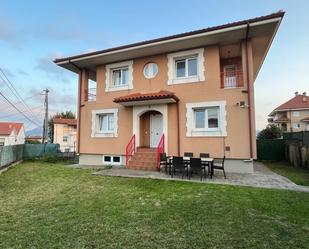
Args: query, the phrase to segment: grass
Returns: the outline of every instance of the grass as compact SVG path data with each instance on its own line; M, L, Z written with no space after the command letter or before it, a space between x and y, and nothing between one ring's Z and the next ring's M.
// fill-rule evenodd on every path
M166 248L273 248L309 248L309 193L281 190L259 189L257 188L156 180L93 176L90 170L83 170L67 168L60 164L25 162L0 175L0 248Z
M273 171L276 173L286 177L295 183L299 185L309 186L309 170L304 169L302 168L294 167L288 163L286 162L266 162L265 164Z

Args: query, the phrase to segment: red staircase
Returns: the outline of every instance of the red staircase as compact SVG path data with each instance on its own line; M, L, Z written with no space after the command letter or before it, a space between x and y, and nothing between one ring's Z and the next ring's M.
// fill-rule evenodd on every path
M152 171L156 171L157 169L157 148L150 148L138 147L135 152L128 161L126 165L126 168L130 169L143 170Z

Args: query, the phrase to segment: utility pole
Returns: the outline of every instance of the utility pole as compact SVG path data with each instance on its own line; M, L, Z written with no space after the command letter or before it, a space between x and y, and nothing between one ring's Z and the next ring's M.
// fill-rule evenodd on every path
M45 108L45 114L43 130L43 143L47 143L48 139L48 96L49 90L46 88L47 89L43 90L45 96L45 100L44 104Z

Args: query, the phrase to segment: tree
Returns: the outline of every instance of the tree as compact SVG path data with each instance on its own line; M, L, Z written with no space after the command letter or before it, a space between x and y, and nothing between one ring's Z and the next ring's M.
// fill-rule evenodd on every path
M49 118L48 125L48 134L49 140L52 144L53 142L54 132L54 128L53 119L55 118L59 118L74 119L76 118L75 114L71 111L70 110L68 111L57 113L56 114Z
M269 125L264 129L257 135L257 139L273 139L280 138L282 134L282 132L280 128L273 124L272 124L270 125Z

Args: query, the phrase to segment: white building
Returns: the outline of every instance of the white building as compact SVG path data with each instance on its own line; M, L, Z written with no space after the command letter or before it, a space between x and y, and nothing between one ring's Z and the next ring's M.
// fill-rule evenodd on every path
M24 124L22 123L4 122L0 122L0 146L6 146L11 145L24 144L25 142L25 135Z

